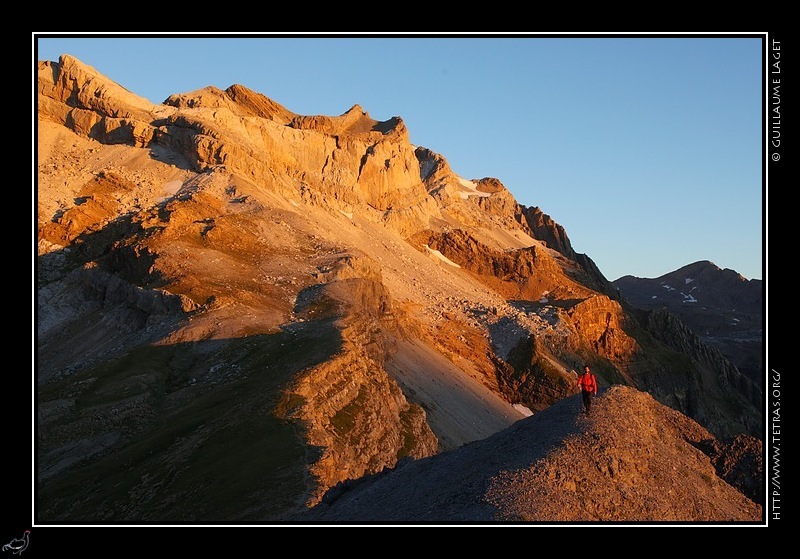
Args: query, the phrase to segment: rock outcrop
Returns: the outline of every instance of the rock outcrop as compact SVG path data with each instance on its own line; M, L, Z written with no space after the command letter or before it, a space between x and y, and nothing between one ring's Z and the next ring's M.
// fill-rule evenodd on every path
M321 455L309 465L309 471L318 480L318 487L309 498L308 505L314 505L327 489L339 482L376 473L395 466L398 461L406 457L419 458L436 454L439 442L426 421L425 411L418 405L409 403L397 383L385 370L386 359L393 352L391 331L397 329L390 297L381 280L380 268L367 257L348 257L339 261L326 275L331 281L311 287L299 296L295 314L305 317L306 328L316 321L334 320L342 340L340 351L327 361L304 371L286 390L283 406L285 418L302 420L309 444L321 449Z

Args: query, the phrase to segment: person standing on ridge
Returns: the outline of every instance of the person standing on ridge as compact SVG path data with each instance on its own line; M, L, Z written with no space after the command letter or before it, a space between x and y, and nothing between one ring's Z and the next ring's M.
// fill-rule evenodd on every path
M597 393L597 381L589 366L590 365L584 365L584 371L578 378L577 385L581 392L585 412L588 416L590 412L592 400Z

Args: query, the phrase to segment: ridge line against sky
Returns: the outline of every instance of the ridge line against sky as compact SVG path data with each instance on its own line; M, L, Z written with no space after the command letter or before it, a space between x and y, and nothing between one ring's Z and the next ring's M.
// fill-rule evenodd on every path
M412 143L440 153L458 175L472 180L491 176L500 180L521 205L538 207L565 228L576 252L587 254L610 281L625 275L655 278L702 259L757 280L763 276L764 192L763 180L765 32L666 36L626 34L584 36L534 35L339 36L219 35L197 37L181 34L118 35L33 32L33 60L56 60L63 54L70 54L133 93L159 104L172 94L240 84L266 96L299 115L340 115L357 103L376 120L403 117Z

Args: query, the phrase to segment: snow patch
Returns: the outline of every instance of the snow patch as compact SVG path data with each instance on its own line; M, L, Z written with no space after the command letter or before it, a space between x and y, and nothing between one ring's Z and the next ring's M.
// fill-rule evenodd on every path
M690 283L695 280L692 278L685 278L685 284L688 284Z
M654 295L650 298L653 299L657 299L657 295Z
M549 290L546 290L542 292L542 293L539 300L539 303L547 303L549 302L549 298L548 300L547 296L549 294Z
M527 407L521 404L513 404L512 407L516 410L520 412L525 416L527 417L533 415L533 412Z
M458 177L459 183L464 190L459 190L459 196L463 199L467 199L471 196L487 197L491 196L491 193L482 192L477 190L477 185L473 181Z
M461 268L461 266L444 256L440 251L431 249L427 244L423 245L426 254L431 255L435 257L441 261L446 263L452 266L457 268Z

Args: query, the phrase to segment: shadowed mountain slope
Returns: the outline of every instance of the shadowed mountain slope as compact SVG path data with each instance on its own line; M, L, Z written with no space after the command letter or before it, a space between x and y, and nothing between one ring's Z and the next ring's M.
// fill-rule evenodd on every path
M627 300L636 307L653 310L666 309L677 317L708 345L718 350L763 391L764 365L764 289L762 280L748 280L733 270L720 268L710 261L698 261L656 278L639 278L632 276L625 276L613 282Z
M567 398L497 434L445 454L402 463L390 471L331 489L321 503L298 519L311 522L357 522L370 521L412 523L509 522L675 522L760 522L763 508L732 484L742 481L714 464L721 462L717 454L705 455L702 449L719 445L746 466L760 465L761 447L760 440L746 436L736 444L748 444L746 453L734 450L732 443L722 444L695 422L654 400L651 396L628 387L613 386L598 397L589 417L583 414L579 396ZM756 474L748 481L752 498L763 500L763 479Z

